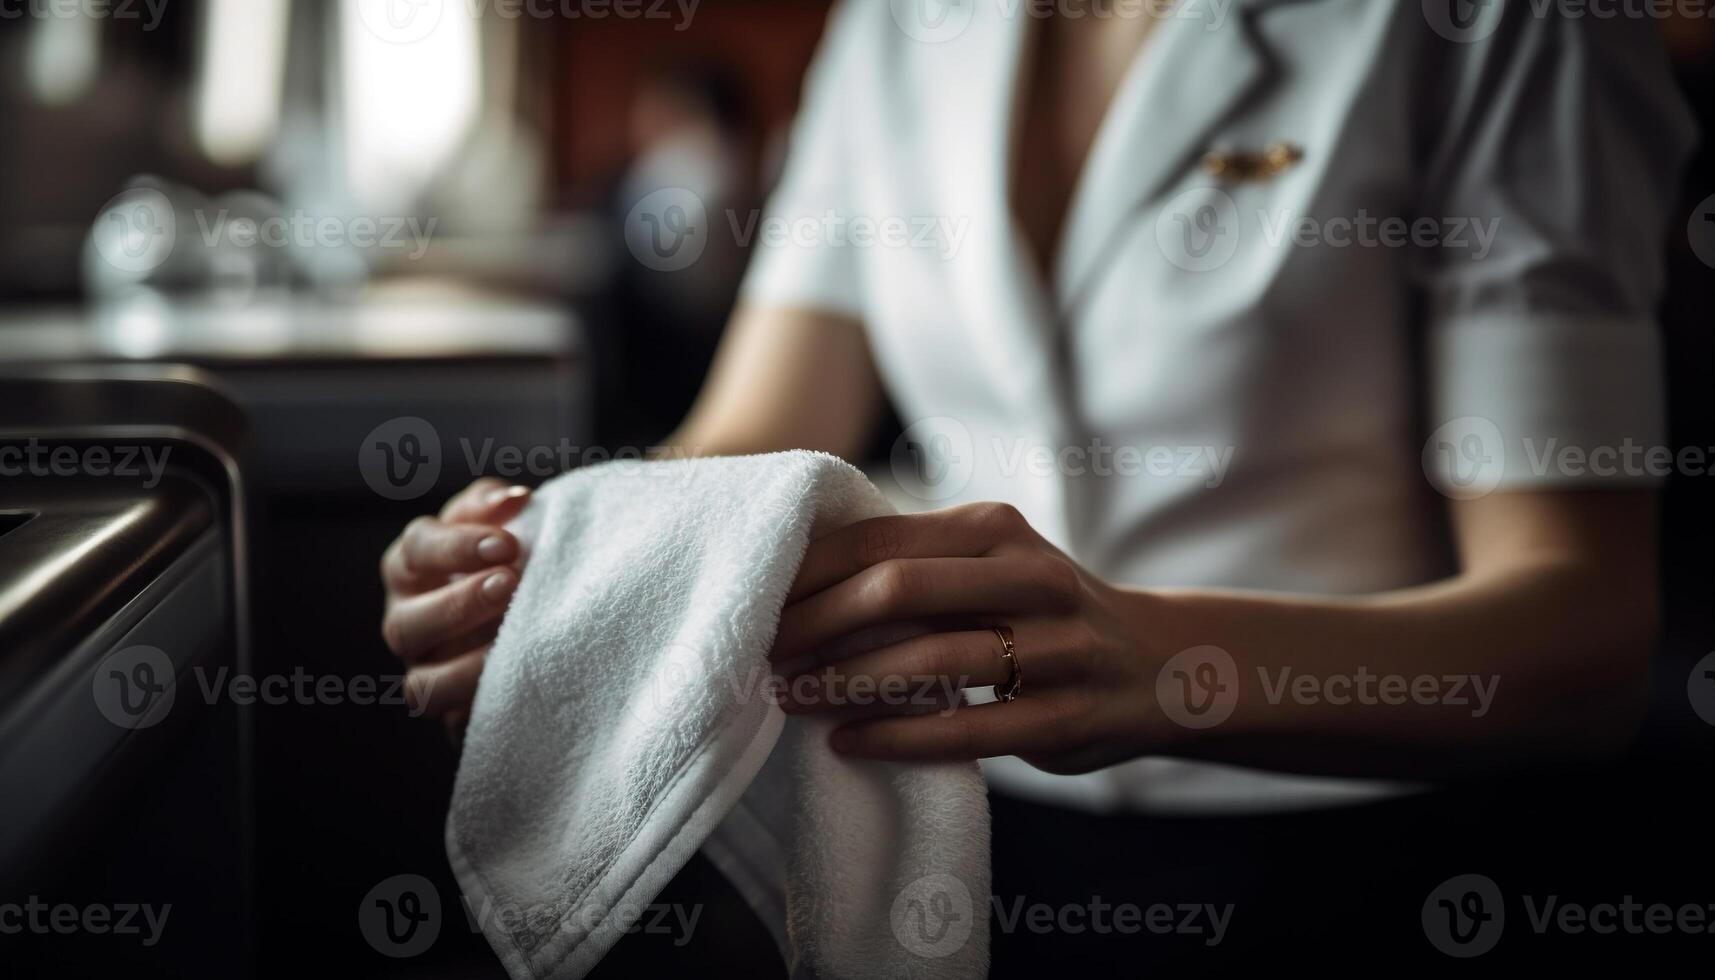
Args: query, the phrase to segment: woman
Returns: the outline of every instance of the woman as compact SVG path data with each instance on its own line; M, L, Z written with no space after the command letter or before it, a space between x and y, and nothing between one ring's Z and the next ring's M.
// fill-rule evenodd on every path
M842 664L840 678L935 674L971 688L1010 680L992 623L1012 629L1023 696L941 715L857 717L834 737L839 751L881 759L983 759L996 793L997 894L1029 862L1008 827L1089 828L1091 845L1126 826L1071 814L1266 814L1388 797L1411 784L1536 761L1596 758L1622 744L1637 716L1656 623L1653 471L1640 465L1572 466L1664 442L1655 307L1661 235L1689 134L1649 20L1570 18L1553 7L1341 0L1067 9L1041 20L1002 0L950 4L925 20L910 3L846 0L814 65L773 215L934 221L966 233L930 249L801 236L759 249L713 373L671 445L709 455L807 448L858 454L885 392L908 421L906 448L928 464L915 484L942 509L865 523L814 542L779 630L777 657L886 620L932 618L946 629ZM385 557L387 640L434 696L428 711L460 725L511 587L517 544L498 527L521 509L526 492L483 481L402 535ZM1204 876L1250 895L1239 861L1210 859ZM1092 874L1077 842L1033 842ZM1025 957L999 929L996 966ZM1116 446L1138 459L1172 466L1119 466Z

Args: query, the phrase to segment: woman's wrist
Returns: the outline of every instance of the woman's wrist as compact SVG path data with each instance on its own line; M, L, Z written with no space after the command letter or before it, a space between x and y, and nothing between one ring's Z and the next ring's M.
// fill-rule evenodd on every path
M1254 661L1256 641L1242 638L1246 599L1191 590L1117 588L1130 627L1141 687L1129 696L1139 707L1136 716L1138 754L1196 755L1210 743L1259 738L1282 732L1290 719L1282 718L1278 699L1271 699Z
M1184 706L1181 667L1188 658L1174 659L1184 651L1204 645L1197 640L1187 612L1185 592L1110 586L1114 604L1122 611L1130 644L1130 657L1135 667L1133 684L1115 694L1125 702L1129 748L1132 756L1192 753L1210 729L1198 726L1204 701L1193 701L1189 713ZM1192 682L1210 675L1191 673Z

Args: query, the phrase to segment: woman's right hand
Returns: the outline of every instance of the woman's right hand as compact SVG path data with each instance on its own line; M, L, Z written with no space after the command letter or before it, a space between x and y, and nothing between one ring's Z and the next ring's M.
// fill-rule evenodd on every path
M415 518L386 550L380 566L387 597L381 633L389 648L407 664L406 695L411 712L439 718L452 735L463 731L486 657L520 575L515 565L521 553L518 541L502 527L522 510L529 498L530 489L483 477L449 500L438 517Z

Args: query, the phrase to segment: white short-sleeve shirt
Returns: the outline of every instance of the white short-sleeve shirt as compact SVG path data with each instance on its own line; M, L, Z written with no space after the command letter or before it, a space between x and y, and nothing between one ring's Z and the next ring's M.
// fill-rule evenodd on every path
M1564 17L1558 5L1474 4L1475 20L1454 22L1415 0L1183 0L1150 37L1117 93L1073 195L1052 283L1041 282L1006 204L1012 126L1031 5L1010 0L843 0L809 77L784 176L767 215L785 233L758 240L745 290L747 301L844 312L863 321L884 383L907 425L907 487L928 505L1005 499L1089 570L1119 584L1358 594L1423 583L1452 572L1443 498L1540 485L1647 484L1655 477L1623 452L1665 440L1656 306L1667 212L1692 135L1650 21ZM1082 777L1049 776L1012 759L985 766L1000 787L1071 805L1102 809L1252 809L1336 802L1389 791L1383 784L1286 776L1146 758ZM1572 466L1567 446L1611 465ZM1206 168L1209 153L1230 164L1224 177Z

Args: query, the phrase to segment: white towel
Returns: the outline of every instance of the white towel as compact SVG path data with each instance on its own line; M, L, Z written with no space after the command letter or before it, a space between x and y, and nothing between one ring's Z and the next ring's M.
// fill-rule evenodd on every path
M782 607L811 537L891 509L859 472L831 456L799 452L756 457L617 463L573 471L546 484L514 526L530 555L477 691L447 825L447 849L467 902L513 978L581 978L599 961L700 846L773 929L794 977L980 977L988 963L989 822L984 785L975 764L901 765L845 760L828 749L829 720L785 715L770 696L768 658Z

